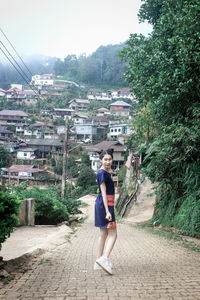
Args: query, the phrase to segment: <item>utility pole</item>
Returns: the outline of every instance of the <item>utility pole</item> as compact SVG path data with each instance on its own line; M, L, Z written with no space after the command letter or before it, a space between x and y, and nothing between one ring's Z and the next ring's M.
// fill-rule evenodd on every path
M61 197L64 198L65 196L66 180L66 165L67 161L68 147L68 119L66 116L65 123L65 134L64 143L63 162L62 179L62 184Z

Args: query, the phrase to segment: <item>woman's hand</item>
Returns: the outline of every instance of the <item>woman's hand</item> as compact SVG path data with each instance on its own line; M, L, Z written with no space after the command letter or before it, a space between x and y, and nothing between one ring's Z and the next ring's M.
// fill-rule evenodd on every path
M106 218L108 221L112 221L112 216L110 212L107 212L106 214Z

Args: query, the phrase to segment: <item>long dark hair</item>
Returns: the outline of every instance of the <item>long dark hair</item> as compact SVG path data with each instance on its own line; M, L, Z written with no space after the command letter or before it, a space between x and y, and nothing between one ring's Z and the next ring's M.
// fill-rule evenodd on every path
M107 154L111 156L113 160L113 149L108 149L106 150L102 150L98 152L99 154L99 158L101 161L106 154Z

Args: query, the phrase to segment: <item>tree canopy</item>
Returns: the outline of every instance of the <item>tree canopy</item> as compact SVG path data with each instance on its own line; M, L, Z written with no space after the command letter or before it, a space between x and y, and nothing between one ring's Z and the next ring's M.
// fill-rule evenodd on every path
M120 87L128 85L123 76L126 69L125 63L121 61L119 57L119 51L123 48L124 44L120 44L116 45L101 46L92 54L87 57L84 54L79 57L75 55L68 55L63 62L60 58L55 62L54 69L56 75L65 75L65 78L71 80L91 85L95 85L120 86Z
M140 20L150 22L153 26L153 32L147 37L140 35L132 34L121 54L122 58L127 62L128 71L126 73L126 78L131 85L132 90L139 102L139 110L134 124L136 143L147 142L141 147L146 149L146 157L144 161L144 172L154 182L159 182L157 189L158 198L154 218L158 224L179 227L185 234L196 235L200 233L200 154L199 150L200 142L199 136L200 128L199 122L200 116L200 107L199 103L200 89L199 79L200 71L200 25L199 21L200 9L198 0L185 1L161 0L145 0L140 10L139 15ZM143 125L144 131L140 132Z
M10 153L7 149L2 146L0 146L0 168L6 167L10 166L12 162L12 158Z

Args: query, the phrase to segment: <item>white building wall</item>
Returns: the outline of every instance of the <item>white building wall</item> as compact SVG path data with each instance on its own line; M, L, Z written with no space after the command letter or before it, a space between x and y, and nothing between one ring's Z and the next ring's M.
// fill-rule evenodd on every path
M32 152L18 151L17 154L17 159L30 159L33 154L34 156L34 154L33 150Z

